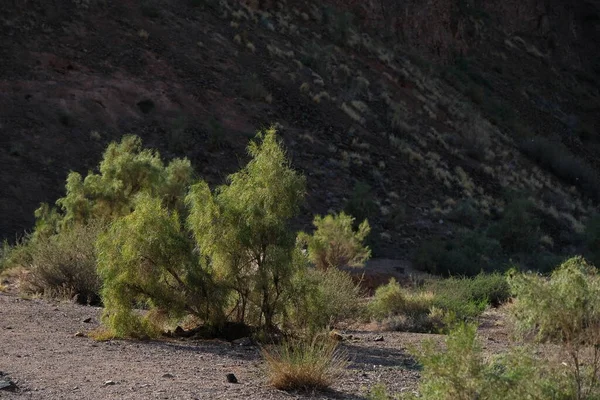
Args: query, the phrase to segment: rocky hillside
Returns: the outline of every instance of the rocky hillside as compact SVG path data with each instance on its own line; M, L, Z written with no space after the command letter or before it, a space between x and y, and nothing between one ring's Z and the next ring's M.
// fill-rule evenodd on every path
M283 136L295 167L305 172L308 180L307 206L298 226L309 226L311 214L347 209L373 222L375 255L406 258L424 241L435 236L453 237L461 228L499 218L514 192L530 198L542 223L541 248L556 253L577 251L586 220L597 211L599 195L600 58L600 15L598 1L531 0L525 1L413 0L325 1L109 0L6 1L0 19L0 235L11 240L33 225L33 212L41 202L52 202L63 193L63 183L69 169L84 172L96 165L106 144L126 133L136 133L167 157L188 156L200 175L216 185L245 160L245 144L259 128L275 124Z

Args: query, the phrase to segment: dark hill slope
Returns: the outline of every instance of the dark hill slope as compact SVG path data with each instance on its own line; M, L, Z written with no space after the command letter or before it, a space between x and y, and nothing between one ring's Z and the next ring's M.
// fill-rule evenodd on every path
M483 10L464 9L447 0L415 13L414 28L400 17L394 17L387 34L373 9L338 3L344 9L292 1L260 5L208 0L40 1L6 1L0 19L0 233L9 239L33 225L33 212L40 202L51 202L61 195L68 170L86 171L96 165L106 144L126 133L136 133L167 157L187 155L202 176L217 184L244 161L247 141L258 128L278 124L294 164L307 175L309 194L301 226L309 224L311 214L343 209L349 203L368 216L375 228L373 242L379 255L403 257L425 239L435 235L453 235L467 221L452 217L466 202L488 222L502 214L509 190L527 191L542 217L546 244L554 251L575 250L575 237L595 207L600 185L597 178L599 139L596 127L600 122L598 80L592 59L594 17L581 16L588 36L555 42L552 54L526 21L510 20L509 8L498 9L485 1ZM543 144L560 151L552 159L574 158L576 166L550 162ZM551 32L562 32L564 21L555 16L546 20ZM352 18L344 10L356 12Z

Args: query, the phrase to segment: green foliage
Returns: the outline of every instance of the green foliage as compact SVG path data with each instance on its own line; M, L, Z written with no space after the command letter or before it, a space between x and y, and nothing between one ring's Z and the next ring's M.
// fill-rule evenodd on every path
M501 273L492 273L490 274L482 273L472 277L453 277L446 279L432 280L427 283L425 287L437 294L437 297L447 297L452 296L467 301L483 302L490 305L497 306L503 303L509 299L511 295L510 288L506 278Z
M597 269L589 264L581 257L575 257L566 261L555 270L548 279L539 275L514 273L509 281L512 290L518 299L511 309L519 331L525 334L535 333L537 340L556 342L560 344L568 356L568 362L573 379L577 399L596 398L600 395L600 378L598 374L600 367L600 276ZM582 355L591 349L593 354L591 363Z
M105 151L97 173L90 172L84 179L78 172L72 172L67 176L65 197L58 199L56 203L60 211L43 204L36 212L36 224L35 237L51 234L76 223L84 224L93 219L109 220L126 215L132 211L134 198L139 193L146 192L163 200L165 205L171 208L181 208L183 195L191 180L192 170L190 162L185 159L175 159L165 167L158 153L148 149L142 149L142 142L137 136L126 135L120 143L111 143Z
M419 388L419 397L409 395L402 398L416 398L436 400L466 400L479 399L484 400L529 399L541 400L550 399L567 399L571 398L561 371L553 371L526 351L518 350L488 360L484 356L476 335L476 326L472 324L461 324L451 331L446 341L446 348L443 352L431 341L425 342L422 350L414 354L423 366L422 376Z
M220 321L219 295L212 285L209 276L192 252L193 245L182 228L177 212L169 212L160 199L147 194L139 194L135 201L135 209L132 213L113 222L109 230L100 236L97 243L98 263L98 271L103 279L102 297L105 305L104 320L118 337L128 337L151 336L159 331L148 316L158 313L165 313L168 318L177 318L187 313L195 315L209 322ZM152 311L144 317L134 311L134 307L143 303Z
M268 375L270 384L281 390L297 390L310 391L326 389L339 377L348 364L346 354L337 349L337 342L329 338L327 334L320 334L310 337L285 342L281 345L268 348L263 348L262 352L266 362Z
M354 218L343 213L332 215L328 215L324 217L316 216L312 224L317 228L311 236L303 232L298 235L298 241L308 246L308 255L311 262L319 269L338 268L347 266L354 267L362 267L369 257L371 253L369 248L362 243L370 232L370 227L367 220L364 220L355 232L353 227L354 223Z
M274 130L271 129L258 135L259 140L251 143L248 149L252 159L246 167L228 177L228 184L220 187L212 194L206 183L201 182L193 186L186 200L190 210L188 225L193 232L202 254L211 259L215 272L236 295L235 305L238 321L245 322L250 307L258 308L258 319L252 322L259 323L264 320L264 327L273 328L276 316L283 311L285 294L289 289L294 270L295 239L289 228L289 221L298 211L305 191L305 179L291 168Z
M337 323L343 320L357 317L361 311L360 301L361 297L361 290L359 285L353 281L351 276L347 272L334 269L320 270L312 268L302 268L297 271L293 281L294 292L288 299L288 319L295 331L304 330L315 332L325 328L333 327Z
M521 151L527 156L540 165L568 183L578 187L584 193L596 200L600 199L600 176L595 168L573 154L569 149L559 142L553 142L543 137L539 136L525 140L521 144Z
M508 299L510 295L508 284L503 276L499 274L481 274L473 278L453 278L428 281L422 288L402 288L393 278L388 284L378 288L373 299L368 306L372 316L378 320L387 320L388 327L394 330L405 330L423 332L442 331L454 323L476 319L489 305L499 305Z
M78 224L58 234L46 237L40 237L34 242L18 245L12 251L10 263L14 266L20 266L26 268L28 272L22 285L26 291L59 297L76 298L78 302L95 304L99 303L100 280L96 272L96 253L94 247L95 239L103 228L102 224L95 222L87 225Z
M380 321L384 321L387 329L397 331L424 332L436 332L442 328L443 322L441 312L433 307L434 293L417 290L412 290L408 288L403 288L392 278L389 283L378 288L372 301L367 305L371 316Z

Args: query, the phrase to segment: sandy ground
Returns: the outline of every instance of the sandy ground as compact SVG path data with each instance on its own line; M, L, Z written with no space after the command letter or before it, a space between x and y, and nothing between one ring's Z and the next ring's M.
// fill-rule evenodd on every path
M442 336L391 332L343 331L347 335L352 335L352 339L343 342L342 346L348 353L351 364L329 392L305 394L283 392L268 386L259 347L253 346L237 346L225 341L201 341L188 339L151 341L121 341L96 342L86 337L75 337L76 332L88 332L98 326L101 309L40 299L24 299L14 294L0 294L0 372L17 384L15 392L0 390L0 399L275 399L308 398L364 399L369 388L379 382L385 383L392 392L415 390L419 376L418 367L405 349L429 336L440 341ZM235 374L239 382L235 384L227 383L226 376L229 372ZM383 341L375 341L376 336L383 336Z

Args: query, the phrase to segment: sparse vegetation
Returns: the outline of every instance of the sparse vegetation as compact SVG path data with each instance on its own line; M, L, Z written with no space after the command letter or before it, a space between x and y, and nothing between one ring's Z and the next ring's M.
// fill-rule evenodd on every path
M263 348L263 353L267 366L267 373L270 384L281 390L294 390L309 391L326 389L338 378L340 373L348 364L344 352L339 350L337 342L325 334L319 334L308 338L285 341L282 345Z
M385 321L389 329L422 332L436 332L446 330L457 322L473 321L489 306L496 306L506 301L510 295L509 288L505 278L499 274L481 274L473 278L452 278L428 281L422 287L412 288L403 288L393 278L388 284L378 288L373 299L369 305L370 314L377 319Z
M370 227L367 220L364 220L355 232L354 227L354 218L343 213L332 215L328 215L324 217L316 216L313 223L316 229L312 236L305 233L300 233L297 240L302 244L307 246L308 255L310 260L318 269L325 270L329 268L352 267L362 267L370 256L371 252L369 248L363 244L370 231Z
M600 395L600 276L597 269L588 263L581 257L575 257L566 261L555 270L548 279L539 275L514 273L509 281L513 293L517 299L511 310L518 329L523 335L533 335L538 341L559 343L566 356L565 362L568 366L574 399L595 399Z
M526 351L516 349L506 354L490 359L485 358L476 334L476 326L472 324L461 324L452 330L446 340L446 349L442 351L431 341L425 341L422 350L413 352L423 366L422 379L419 386L420 396L405 396L401 398L419 398L435 400L454 400L487 399L491 400L510 399L564 399L571 398L568 386L564 378L564 374L560 367L552 368Z
M97 237L103 228L102 224L98 222L94 222L84 225L78 224L57 234L47 237L40 237L32 243L21 249L20 259L13 259L14 266L24 267L27 271L22 283L24 291L32 293L41 293L48 296L71 299L83 304L98 304L100 300L100 290L101 282L96 271L96 252L94 246Z

